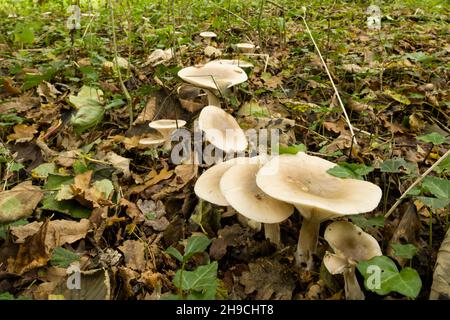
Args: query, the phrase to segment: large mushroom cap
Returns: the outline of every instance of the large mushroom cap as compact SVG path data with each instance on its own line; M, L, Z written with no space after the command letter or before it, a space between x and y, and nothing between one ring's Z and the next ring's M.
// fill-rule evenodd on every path
M237 164L228 169L223 175L220 181L220 189L223 195L232 207L247 218L263 223L272 224L281 222L287 219L293 212L293 206L275 199L264 193L256 184L256 175L262 164L254 163L252 164Z
M240 43L236 44L237 49L244 53L253 53L255 50L255 45L250 43Z
M200 198L214 204L222 206L227 206L230 204L223 195L220 189L220 180L225 172L235 164L244 163L256 163L261 160L257 157L250 158L242 157L237 157L224 162L219 163L211 167L202 173L195 183L194 190L195 194Z
M240 67L241 68L252 68L254 67L253 64L244 60L236 59L222 59L218 60L213 60L207 63L206 64L206 65L211 64L226 64Z
M260 169L256 179L257 185L267 194L279 200L294 204L302 214L307 215L310 209L316 209L316 214L320 214L320 218L324 220L337 216L368 212L376 208L382 196L382 190L377 186L369 182L353 179L344 179L335 177L325 172L336 165L332 162L301 152L296 155L282 155L273 159Z
M245 82L248 78L244 70L235 65L225 64L209 63L199 67L189 67L182 69L178 72L178 76L185 81L189 83L205 89L218 90L222 92L235 85Z
M218 148L226 152L237 152L245 150L248 144L244 131L240 127L235 118L220 108L213 106L207 106L202 109L199 118L199 127L205 134L205 138L212 144Z
M324 237L330 246L338 256L343 256L352 261L357 262L370 259L376 256L381 256L382 254L381 248L375 238L369 234L365 232L359 227L347 221L337 221L330 224L325 230Z

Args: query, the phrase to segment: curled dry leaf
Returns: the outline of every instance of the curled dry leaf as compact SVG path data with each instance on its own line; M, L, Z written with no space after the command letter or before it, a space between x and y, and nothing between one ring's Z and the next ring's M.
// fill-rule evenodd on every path
M26 181L7 191L0 192L0 223L5 223L14 221L31 216L34 210L43 197L43 191L37 186L33 186L30 181Z
M431 289L430 298L432 300L450 300L450 277L449 279L450 271L450 228L447 232L445 237L438 252L436 264L433 276L433 281Z
M237 224L233 224L232 226L226 226L222 229L218 231L218 235L217 239L214 239L210 248L210 254L213 259L219 260L225 256L228 247L238 247L248 242L251 235L248 228L244 229L241 225Z
M129 169L131 159L120 156L115 153L111 151L106 154L106 156L104 160L107 161L112 164L114 168L115 168L124 174L124 177L127 178L131 176L130 169L130 167Z

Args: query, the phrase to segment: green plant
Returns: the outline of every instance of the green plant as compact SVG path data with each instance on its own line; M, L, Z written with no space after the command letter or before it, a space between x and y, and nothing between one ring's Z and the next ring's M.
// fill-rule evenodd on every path
M218 265L216 261L210 262L205 265L197 267L194 271L186 271L186 265L193 256L197 253L205 253L209 262L209 258L205 251L211 242L207 237L202 235L203 236L192 236L188 239L183 256L175 247L170 247L165 251L177 259L181 264L181 268L177 271L173 280L173 283L178 290L178 294L165 296L168 299L185 299L192 300L215 299L219 283L217 276Z
M363 164L356 164L344 162L339 162L338 165L332 168L327 171L331 175L342 178L351 178L355 179L364 180L364 176L368 174L374 170L374 168L370 166L367 166Z

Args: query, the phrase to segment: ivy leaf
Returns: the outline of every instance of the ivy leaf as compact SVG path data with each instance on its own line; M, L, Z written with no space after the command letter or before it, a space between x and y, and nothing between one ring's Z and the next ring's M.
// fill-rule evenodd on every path
M377 256L369 260L358 263L357 268L364 278L364 283L367 290L372 291L380 295L385 295L393 291L394 291L411 298L416 298L420 291L422 284L421 280L416 270L406 267L399 272L395 263L389 258L385 256ZM376 281L377 277L380 282Z
M178 261L183 262L183 257L179 251L175 248L171 246L170 247L166 249L166 252L176 258Z
M218 282L217 275L218 265L217 260L211 263L200 267L193 271L184 271L178 270L175 275L173 282L179 288L181 274L182 272L182 281L181 288L182 290L197 291L203 291L214 290L214 294L218 286Z
M403 245L403 244L396 243L394 244L390 244L393 249L393 254L399 258L412 259L417 252L417 248L412 244L407 244Z
M450 199L450 181L445 179L434 177L428 176L423 180L422 185L422 187L428 192L429 192L438 198L443 199Z
M58 247L53 250L52 255L50 261L53 266L57 266L63 268L67 268L72 262L81 260L80 259L80 257L75 253L61 247Z
M418 140L428 143L432 143L435 145L439 145L445 142L446 138L446 137L436 132L433 132L431 133L417 137Z
M188 261L194 254L200 252L204 252L211 242L207 237L202 235L203 236L193 236L188 239L188 242L185 249L185 253L183 259L184 262Z

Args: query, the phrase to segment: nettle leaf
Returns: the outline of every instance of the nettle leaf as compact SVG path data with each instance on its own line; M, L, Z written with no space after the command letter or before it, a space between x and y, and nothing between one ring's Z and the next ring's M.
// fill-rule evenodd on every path
M385 256L378 256L369 260L358 263L357 268L364 278L364 284L366 289L381 295L385 295L393 291L411 298L416 298L418 295L422 286L421 280L416 270L406 267L399 272L395 263L389 258Z
M354 224L358 226L363 229L374 228L379 228L384 226L384 217L382 216L373 217L367 218L362 215L354 215L350 217L350 218Z
M67 268L72 262L81 260L80 259L80 257L75 253L61 247L58 247L53 250L52 255L50 261L53 266L57 266L63 268Z
M217 275L218 265L217 260L207 265L199 266L195 271L186 271L178 270L175 275L173 282L177 287L180 287L180 277L182 276L181 290L198 291L203 291L214 290L214 295L219 283L218 282Z
M412 259L417 252L417 248L412 244L404 244L394 243L396 244L391 244L391 246L393 250L393 254L399 258Z
M307 147L303 144L298 144L296 145L292 145L287 147L281 146L278 149L278 153L281 154L296 154L299 152L305 152L307 151Z
M435 145L439 145L445 142L446 138L446 137L436 132L433 132L431 133L417 137L418 140L428 143L432 143Z
M363 180L363 176L364 176L373 171L374 169L373 167L364 165L365 164L356 164L343 162L339 162L336 166L326 171L328 173L334 176L342 178L351 178L356 179Z
M383 162L380 168L381 172L392 173L397 173L401 172L400 169L400 167L406 168L407 164L407 162L402 158L396 158L392 159L388 159Z
M204 252L211 242L211 240L207 238L208 237L201 235L203 236L193 236L189 238L185 250L184 258L184 262L185 262L191 258L195 253Z
M450 182L449 180L440 178L427 176L423 181L422 184L422 188L424 189L438 198L443 199L450 199Z

